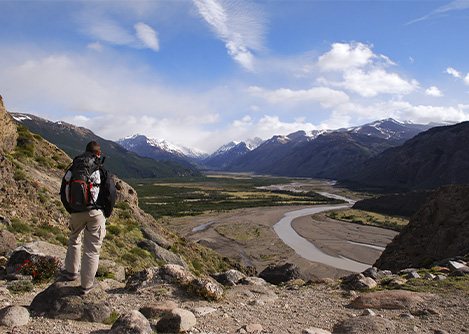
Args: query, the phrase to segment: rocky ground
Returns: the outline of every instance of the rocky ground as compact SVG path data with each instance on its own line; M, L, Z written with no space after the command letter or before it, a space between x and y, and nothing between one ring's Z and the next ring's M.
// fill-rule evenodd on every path
M399 290L368 293L345 289L336 281L324 280L308 284L295 281L279 286L246 285L240 284L226 288L222 299L210 302L188 293L178 285L167 283L147 285L141 282L137 290L133 292L125 288L124 284L108 279L99 283L105 291L105 297L116 314L123 314L131 310L139 310L148 305L167 305L170 301L173 306L193 312L196 317L196 323L188 333L320 333L460 333L469 332L468 304L469 292L451 289L443 292L425 293L417 293ZM0 333L41 333L45 334L74 333L117 333L110 331L111 325L79 321L50 319L39 316L32 316L26 325L12 328L0 325ZM10 305L20 305L28 307L35 296L48 285L45 285L27 293L12 294L5 288L0 288L0 302L3 307ZM327 332L313 331L314 328L324 330ZM151 320L152 325L156 325L156 320Z

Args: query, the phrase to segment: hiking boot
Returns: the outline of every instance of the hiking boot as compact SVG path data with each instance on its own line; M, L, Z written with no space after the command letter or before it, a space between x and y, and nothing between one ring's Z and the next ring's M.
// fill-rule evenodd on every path
M91 287L87 288L80 287L80 292L82 295L86 295L90 293L94 288L95 288L94 283Z
M74 281L78 279L78 274L69 273L69 272L64 269L60 271L60 275L69 281Z

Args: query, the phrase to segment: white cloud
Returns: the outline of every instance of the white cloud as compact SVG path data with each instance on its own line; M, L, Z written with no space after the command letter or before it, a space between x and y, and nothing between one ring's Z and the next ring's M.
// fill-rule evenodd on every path
M294 90L283 88L272 91L259 87L253 86L248 89L250 94L260 97L273 104L285 102L317 101L325 108L333 106L338 104L347 102L349 99L348 95L341 91L334 90L326 87L314 87L308 90Z
M425 94L431 96L439 97L443 96L443 94L436 86L432 86L425 90Z
M216 34L218 38L225 42L228 54L244 68L249 71L254 71L254 56L250 50L259 50L263 48L262 43L265 26L264 16L260 9L252 3L247 1L223 0L192 0L197 8L199 13Z
M389 73L382 69L375 69L368 72L358 69L352 69L354 70L349 70L344 73L344 81L341 83L336 83L335 85L344 87L349 90L357 93L365 97L373 97L383 93L388 94L407 94L418 88L418 83L416 80L408 81L405 80L395 73Z
M455 69L451 67L448 67L446 70L447 73L457 78L461 78L461 73Z
M142 22L140 22L134 25L134 26L137 36L146 48L149 48L157 52L159 51L159 42L157 34L157 32L155 31L149 26Z
M341 71L353 68L362 67L370 63L372 59L377 57L371 50L370 46L360 43L353 43L349 44L345 43L334 43L331 50L320 56L317 65L321 71Z
M464 79L465 84L468 85L469 85L469 72L466 77Z

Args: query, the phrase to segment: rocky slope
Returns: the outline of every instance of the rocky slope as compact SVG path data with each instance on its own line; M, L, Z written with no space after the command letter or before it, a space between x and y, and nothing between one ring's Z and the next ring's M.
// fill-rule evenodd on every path
M394 239L386 248L374 265L379 268L395 271L410 267L426 267L435 265L438 261L457 256L466 256L469 252L469 185L451 185L441 187L428 197L424 204L412 218L407 226Z

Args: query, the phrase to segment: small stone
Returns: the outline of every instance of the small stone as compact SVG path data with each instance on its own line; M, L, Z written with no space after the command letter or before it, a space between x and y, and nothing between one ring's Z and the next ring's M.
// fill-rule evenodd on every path
M199 307L192 310L192 312L197 316L203 316L207 315L216 311L216 309L209 307Z
M307 328L302 331L302 334L332 334L329 331L318 328Z
M402 313L401 315L400 313L400 318L403 319L414 319L414 316L412 314L406 313Z
M407 280L403 278L396 278L392 280L387 284L391 287L398 287L406 284L407 282Z
M261 333L263 331L263 327L259 324L250 324L243 327L246 331L248 333L255 333L253 334Z
M437 277L435 275L427 272L424 277L426 280L433 280Z
M365 309L363 313L362 312L362 316L376 316L376 313L370 309Z
M466 265L462 263L457 261L449 261L448 264L448 266L451 271L455 271L465 266Z
M436 278L435 276L434 280L438 281L440 280L444 280L448 278L444 275L436 275Z
M412 272L407 273L405 277L408 279L418 279L422 277L415 271L410 271Z
M450 333L444 330L434 330L434 334L448 334Z

